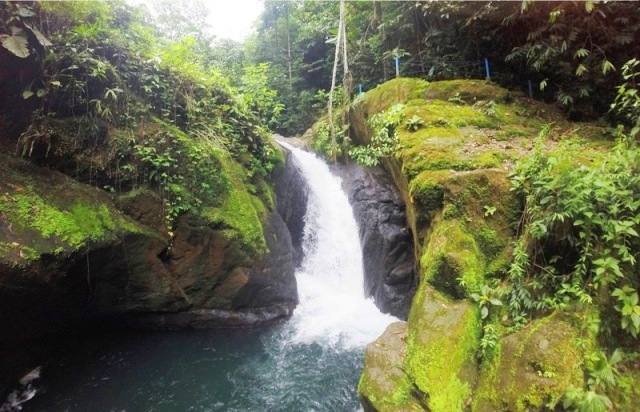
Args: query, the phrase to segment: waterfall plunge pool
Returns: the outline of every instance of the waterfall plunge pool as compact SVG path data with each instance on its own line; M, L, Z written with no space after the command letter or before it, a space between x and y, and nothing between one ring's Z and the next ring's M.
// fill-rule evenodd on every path
M357 389L365 346L377 338L397 318L379 313L372 300L364 297L362 259L357 226L350 206L337 177L331 174L327 165L313 155L291 147L284 143L297 160L310 189L303 245L305 259L296 274L301 302L290 320L268 328L253 330L223 330L144 333L140 332L107 332L87 335L63 345L64 350L43 367L42 379L33 384L36 391L34 399L22 405L24 411L239 411L354 411L360 408Z

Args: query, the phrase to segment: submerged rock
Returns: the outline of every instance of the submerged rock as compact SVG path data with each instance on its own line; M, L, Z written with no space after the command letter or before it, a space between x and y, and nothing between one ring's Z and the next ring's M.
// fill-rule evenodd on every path
M359 229L362 249L365 278L365 294L373 298L381 311L406 319L415 291L415 264L413 240L407 221L404 202L397 189L381 168L364 168L354 163L336 167L337 173L341 176L343 186L348 195Z

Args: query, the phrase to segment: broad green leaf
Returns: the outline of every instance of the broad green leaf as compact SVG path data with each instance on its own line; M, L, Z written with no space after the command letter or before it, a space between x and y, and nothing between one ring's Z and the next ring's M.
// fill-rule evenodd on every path
M24 23L25 27L27 27L34 35L37 39L40 44L44 47L48 47L53 45L52 44L41 32L30 25L26 23Z
M23 30L21 29L12 28L13 35L0 35L0 42L2 46L11 52L11 53L20 58L25 58L29 56L30 52L28 48L28 43L27 38Z

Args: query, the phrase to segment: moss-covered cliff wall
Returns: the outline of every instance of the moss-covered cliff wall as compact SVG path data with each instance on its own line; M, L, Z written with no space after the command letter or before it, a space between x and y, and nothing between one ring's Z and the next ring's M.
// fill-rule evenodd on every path
M538 410L560 408L568 391L584 387L589 372L586 358L595 351L594 328L585 327L584 319L593 316L569 306L562 315L543 311L535 315L536 320L520 331L496 294L508 281L515 241L523 228L523 201L512 189L510 174L517 163L533 154L536 138L545 125L551 124L551 136L545 142L545 151L550 153L573 143L573 155L566 167L599 164L613 144L603 124L569 123L553 108L482 81L448 81L429 83L422 80L401 78L390 81L363 95L349 108L350 138L359 145L371 144L373 132L368 120L400 102L405 116L395 129L398 142L394 154L382 158L382 164L404 196L407 206L408 224L412 230L420 273L419 285L406 326L394 326L368 348L359 391L366 410L426 410L439 411L472 410Z

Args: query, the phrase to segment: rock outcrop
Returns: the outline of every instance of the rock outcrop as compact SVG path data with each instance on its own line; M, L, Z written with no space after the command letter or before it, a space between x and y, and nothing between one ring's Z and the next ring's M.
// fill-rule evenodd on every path
M352 163L334 168L341 177L343 185L353 209L359 228L365 275L365 294L373 297L380 310L403 319L407 318L416 283L413 238L408 228L404 202L399 192L383 170L379 168L364 168L356 164Z
M365 411L422 411L426 409L426 405L412 396L412 384L403 368L406 352L407 324L403 322L397 322L388 326L382 336L367 346L364 360L365 368L358 387L361 402Z
M19 159L3 156L0 166L0 294L0 340L14 342L62 328L78 321L105 316L131 317L139 324L146 318L151 326L165 324L173 327L196 326L252 326L290 315L298 301L291 238L284 222L276 211L264 211L262 217L250 208L245 219L258 227L254 244L247 243L248 236L234 229L234 222L213 223L187 212L176 221L172 238L167 235L161 199L144 190L127 196L118 204L128 215L120 211L106 192L77 182L60 173L38 167Z
M309 190L307 183L303 177L299 166L295 157L286 149L284 149L286 161L284 166L280 167L273 172L274 189L276 193L277 201L277 208L278 212L284 221L289 231L294 251L294 263L296 267L300 266L303 258L303 252L302 245L304 234L304 218L306 214Z
M399 139L398 152L382 161L383 167L399 190L406 207L408 233L412 234L417 266L417 288L406 325L391 328L367 349L359 391L365 411L427 410L436 412L506 410L539 410L559 400L570 386L583 387L583 352L575 341L593 339L567 321L576 313L567 312L533 321L527 328L514 332L508 328L513 325L505 306L492 307L484 319L472 295L491 285L499 285L507 275L522 212L521 202L510 189L509 172L519 158L528 154L544 121L563 121L550 107L531 101L515 100L509 92L486 82L472 81L429 82L401 78L386 83L369 92L350 109L351 137L356 144L370 144L371 132L366 120L397 103L403 104L406 119L418 118L422 124L411 128L401 123L396 129ZM585 136L599 136L597 126L582 125ZM593 149L589 148L579 155L588 162ZM493 335L486 333L486 326L491 326Z
M577 388L583 385L583 376L582 367L585 345L588 341L583 340L582 347L578 344L581 334L577 327L572 325L570 319L562 319L562 316L554 315L534 321L527 328L503 337L498 344L493 356L486 361L481 369L473 401L473 410L481 412L500 410L518 411L543 410L550 404L558 404L571 385Z

